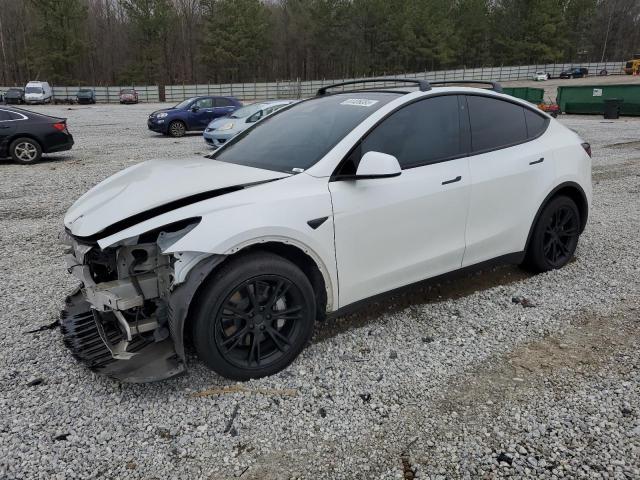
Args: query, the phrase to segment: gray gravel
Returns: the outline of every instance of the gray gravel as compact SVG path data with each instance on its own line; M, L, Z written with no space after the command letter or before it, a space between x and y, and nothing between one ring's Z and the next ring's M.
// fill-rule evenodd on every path
M640 478L640 361L639 344L640 119L603 120L597 117L570 116L561 119L594 145L594 206L574 262L562 270L532 277L512 266L476 273L448 283L423 285L352 315L320 324L312 344L290 368L274 377L238 384L218 378L192 357L188 375L158 384L124 385L93 374L75 362L63 346L57 329L25 333L56 321L64 296L75 284L63 268L62 249L56 241L65 209L84 191L121 168L153 157L181 157L207 152L199 134L174 141L146 131L146 116L156 105L38 108L67 118L77 143L73 150L31 167L0 163L0 270L3 276L0 315L0 478L133 478L288 479L491 478L499 476L550 478Z

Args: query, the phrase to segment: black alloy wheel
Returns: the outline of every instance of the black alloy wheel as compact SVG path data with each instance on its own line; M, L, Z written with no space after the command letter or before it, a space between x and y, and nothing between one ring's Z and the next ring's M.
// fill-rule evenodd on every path
M208 367L225 377L240 380L263 377L280 371L292 362L310 340L314 328L316 307L314 291L307 277L296 265L277 255L265 252L255 252L232 260L211 278L204 287L204 292L195 310L193 338L198 355Z
M261 275L242 283L226 298L214 321L216 327L214 333L216 345L230 363L242 369L255 369L268 366L281 358L295 344L302 333L300 322L307 313L301 290L285 278L272 275Z
M523 266L533 271L540 272L561 268L570 261L576 250L581 228L580 213L575 203L571 198L564 196L559 196L552 199L543 209L534 227Z
M559 268L568 262L573 254L577 243L579 228L578 219L574 210L566 206L562 206L555 210L548 219L543 239L543 251L546 261L555 268Z

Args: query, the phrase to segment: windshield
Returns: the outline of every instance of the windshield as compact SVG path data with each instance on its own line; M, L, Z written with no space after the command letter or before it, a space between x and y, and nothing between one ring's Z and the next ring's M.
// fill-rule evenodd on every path
M352 92L315 98L295 104L289 108L282 109L277 115L269 116L254 127L239 135L235 141L212 156L216 160L259 168L285 172L300 172L306 170L318 161L353 129L379 108L398 97L396 93L366 92L356 93Z
M245 118L250 116L259 111L263 108L263 104L253 104L239 109L234 112L229 118Z
M185 108L191 104L194 100L194 98L189 98L175 105L173 108L180 109Z
M39 94L43 93L43 91L41 87L26 87L25 93Z
M132 95L136 92L133 90L123 90L119 93L122 95L124 94L128 94Z

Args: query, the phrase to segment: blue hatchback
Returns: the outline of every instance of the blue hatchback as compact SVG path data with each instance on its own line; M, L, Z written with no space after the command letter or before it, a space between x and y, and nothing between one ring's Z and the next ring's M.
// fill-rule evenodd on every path
M187 99L171 108L155 111L149 116L147 124L150 130L175 137L181 137L188 131L203 131L212 120L230 114L242 106L241 102L232 97L206 96L200 96Z

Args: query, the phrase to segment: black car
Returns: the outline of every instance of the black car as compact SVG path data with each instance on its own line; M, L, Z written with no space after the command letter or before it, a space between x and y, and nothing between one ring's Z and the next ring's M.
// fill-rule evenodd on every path
M588 69L581 67L579 68L573 68L565 70L560 73L559 78L563 79L576 78L582 78L588 76Z
M66 119L48 116L17 108L7 107L0 107L0 158L11 157L15 162L27 164L38 162L43 153L52 153L71 149L74 143L73 136L69 133L66 123Z
M9 88L4 95L4 104L21 104L25 102L24 95L24 89L20 88Z
M96 104L96 94L94 89L88 88L80 88L76 95L77 100L78 104Z

